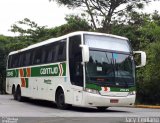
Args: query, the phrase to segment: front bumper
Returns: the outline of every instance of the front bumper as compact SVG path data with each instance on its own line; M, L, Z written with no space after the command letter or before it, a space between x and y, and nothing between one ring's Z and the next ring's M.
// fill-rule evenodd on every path
M83 94L83 99L84 97L82 104L82 105L87 106L91 106L95 107L100 106L108 107L115 106L132 106L134 105L136 96L134 95L130 95L123 97L119 97L113 96L115 97L111 96L113 97L109 96L104 96L96 94L85 92ZM117 103L109 102L112 100L118 100L118 102Z

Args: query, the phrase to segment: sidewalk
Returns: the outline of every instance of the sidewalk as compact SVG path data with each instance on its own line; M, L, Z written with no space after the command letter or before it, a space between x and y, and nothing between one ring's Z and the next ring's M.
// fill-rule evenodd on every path
M138 108L149 108L156 109L160 109L160 106L148 105L136 105L133 107Z

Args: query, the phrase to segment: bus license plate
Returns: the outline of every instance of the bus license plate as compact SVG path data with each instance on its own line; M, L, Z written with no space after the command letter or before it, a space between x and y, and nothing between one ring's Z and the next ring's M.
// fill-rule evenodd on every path
M120 101L117 99L110 99L110 103L118 103Z

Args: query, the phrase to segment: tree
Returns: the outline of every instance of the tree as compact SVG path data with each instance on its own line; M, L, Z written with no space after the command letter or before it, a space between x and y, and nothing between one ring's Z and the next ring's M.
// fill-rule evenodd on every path
M115 23L111 26L113 26L112 31L113 34L123 36L129 38L129 39L131 42L132 46L134 50L141 50L146 48L144 48L149 42L149 40L145 38L146 33L147 32L141 31L145 29L141 27L145 27L148 23L149 22L151 22L152 18L151 20L151 15L149 14L134 12L130 12L130 15L129 13L128 18L125 23L121 22L123 23L116 22L118 23L114 22Z
M5 85L4 86L5 82L5 78L6 68L6 64L7 52L9 52L5 49L5 45L9 43L9 40L12 38L8 37L5 37L7 36L0 35L0 93L4 93L5 91L4 87Z
M152 14L138 13L134 12L130 13L130 17L127 19L126 23L115 23L112 30L112 33L118 35L124 36L126 37L130 40L134 50L141 50L146 52L147 56L147 63L145 67L136 70L136 77L137 95L137 99L136 99L138 103L149 104L160 104L160 92L159 94L160 87L160 83L159 85L160 79L160 71L159 73L160 67L160 56L159 58L160 50L160 19L159 21L160 16L156 11Z
M159 73L160 66L160 62L159 64L160 58L159 56L160 52L160 40L157 42L153 42L155 43L148 44L148 46L146 50L147 56L147 64L144 68L137 70L137 98L138 102L145 104L160 104L160 92L159 94L160 86L159 82L160 80L160 71Z
M29 20L31 19L25 18L23 20L19 21L15 24L12 25L10 31L16 33L20 34L19 35L18 37L17 35L17 40L25 41L29 42L27 43L28 45L33 43L38 42L41 40L43 40L47 39L47 33L48 29L46 29L46 26L38 26L38 24L33 21Z
M158 11L155 10L152 16L152 19L156 24L160 26L160 16L158 12Z
M159 58L160 50L160 27L159 22L158 24L156 19L155 21L155 14L153 14L151 18L151 21L146 22L144 26L140 28L141 34L140 39L142 40L141 44L145 50L147 54L147 63L146 67L141 69L137 71L138 90L137 95L138 95L137 97L140 102L152 104L160 104L160 92L159 94L160 86L159 82L160 80L160 71L159 73L160 67L160 56Z
M144 7L144 4L149 3L151 0L115 0L49 0L51 1L55 1L59 4L61 5L65 5L70 8L81 7L83 8L84 12L88 14L90 16L90 20L93 27L96 31L100 26L101 28L99 31L110 33L111 31L111 27L112 23L120 17L121 18L125 17L124 15L128 14L127 13L132 11L136 9L140 9Z
M1 58L0 65L0 92L2 93L5 91L3 90L5 75L5 54L4 56L5 52L1 47L0 49L0 60Z

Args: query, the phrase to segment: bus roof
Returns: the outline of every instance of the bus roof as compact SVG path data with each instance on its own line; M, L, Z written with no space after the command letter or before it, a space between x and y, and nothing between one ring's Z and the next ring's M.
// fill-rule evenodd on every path
M102 33L96 32L81 31L76 31L78 32L74 32L67 34L66 35L55 38L52 38L38 43L34 44L22 49L15 51L10 52L9 55L15 54L20 52L35 48L41 46L54 42L60 40L64 39L71 36L78 35L86 34L95 35L108 36L106 37L118 38L124 40L129 40L127 38L115 35Z

